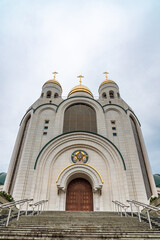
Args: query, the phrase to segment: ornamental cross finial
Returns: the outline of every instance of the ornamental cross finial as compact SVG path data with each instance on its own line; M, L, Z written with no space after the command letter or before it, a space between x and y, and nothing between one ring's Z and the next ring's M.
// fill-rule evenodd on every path
M58 75L58 72L53 72L51 73L55 76L53 76L53 80L55 80L56 76L57 73Z
M81 78L84 78L84 76L80 75L76 77L79 78L80 78L79 83L80 81L80 86L82 82Z
M108 76L107 75L110 73L108 72L103 72L105 73L102 73L106 75L106 80L108 80Z

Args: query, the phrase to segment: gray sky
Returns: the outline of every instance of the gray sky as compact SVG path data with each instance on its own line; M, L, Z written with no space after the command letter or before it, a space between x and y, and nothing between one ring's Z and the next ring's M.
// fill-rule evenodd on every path
M20 121L28 108L40 95L42 86L45 81L51 79L53 70L59 72L57 79L61 84L63 88L63 96L66 96L71 89L78 84L77 75L84 74L83 84L90 88L94 95L98 96L98 87L105 78L102 73L105 71L110 71L110 78L119 85L121 96L132 108L142 124L142 129L153 173L160 173L160 165L159 161L160 151L160 71L160 1L158 0L94 0L10 0L0 0L0 74L1 92L0 105L1 109L0 140L0 172L7 171L18 130Z

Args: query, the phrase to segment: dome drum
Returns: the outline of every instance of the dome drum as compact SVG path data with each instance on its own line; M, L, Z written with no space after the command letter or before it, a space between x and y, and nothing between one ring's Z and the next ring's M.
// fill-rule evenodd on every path
M62 88L59 82L54 80L50 80L48 81L43 85L42 90L41 97L52 98L57 98L61 97L62 92Z
M103 100L108 99L110 100L116 98L114 99L119 98L120 98L119 89L118 85L112 80L110 80L106 78L106 80L102 82L100 86L99 87L99 98Z

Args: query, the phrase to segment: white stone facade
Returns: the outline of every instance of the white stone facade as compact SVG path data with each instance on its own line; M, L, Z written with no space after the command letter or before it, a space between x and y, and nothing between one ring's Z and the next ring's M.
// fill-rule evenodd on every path
M145 182L142 171L133 131L130 116L134 120L137 130L140 143L142 149L146 174L151 191L150 195L157 195L157 193L150 166L139 122L136 116L132 110L123 100L119 95L119 87L114 83L108 82L100 86L99 91L99 100L96 100L85 92L78 92L71 94L69 98L63 100L61 96L62 90L59 85L51 81L45 84L42 89L42 95L29 109L22 120L18 134L4 187L5 191L12 193L14 199L32 198L36 201L44 199L49 199L47 210L65 210L67 186L72 179L77 178L84 178L90 182L93 192L93 207L94 211L109 211L113 210L112 200L118 200L125 203L126 199L134 199L139 201L148 202L148 198L146 192ZM70 106L77 103L86 104L94 109L96 113L97 134L86 131L79 131L63 133L64 115L66 109ZM89 158L87 163L73 163L71 159L71 154L78 149L81 149L88 153ZM51 91L52 95L48 98L46 97L47 91ZM114 92L114 98L109 96L109 90ZM118 135L113 136L114 132ZM117 130L113 130L114 126Z

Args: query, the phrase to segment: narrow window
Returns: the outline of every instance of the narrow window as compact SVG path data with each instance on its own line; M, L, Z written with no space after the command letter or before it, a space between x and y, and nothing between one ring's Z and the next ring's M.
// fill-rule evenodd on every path
M111 99L112 98L113 100L114 96L114 92L113 91L109 91L109 95Z
M44 129L48 129L48 126L45 126Z
M54 96L54 98L58 98L58 93L55 93Z
M113 136L117 136L117 133L113 133Z
M41 98L43 98L44 94L43 92L41 95Z
M118 93L117 92L117 97L120 98L120 94Z
M111 124L115 124L115 121L113 120L111 120Z
M116 130L116 127L112 127L112 130Z
M43 135L47 135L47 132L43 132Z
M46 97L49 98L51 98L51 91L47 91Z
M106 93L104 92L103 91L102 98L106 99L107 97Z
M49 124L49 120L45 120L45 124Z

